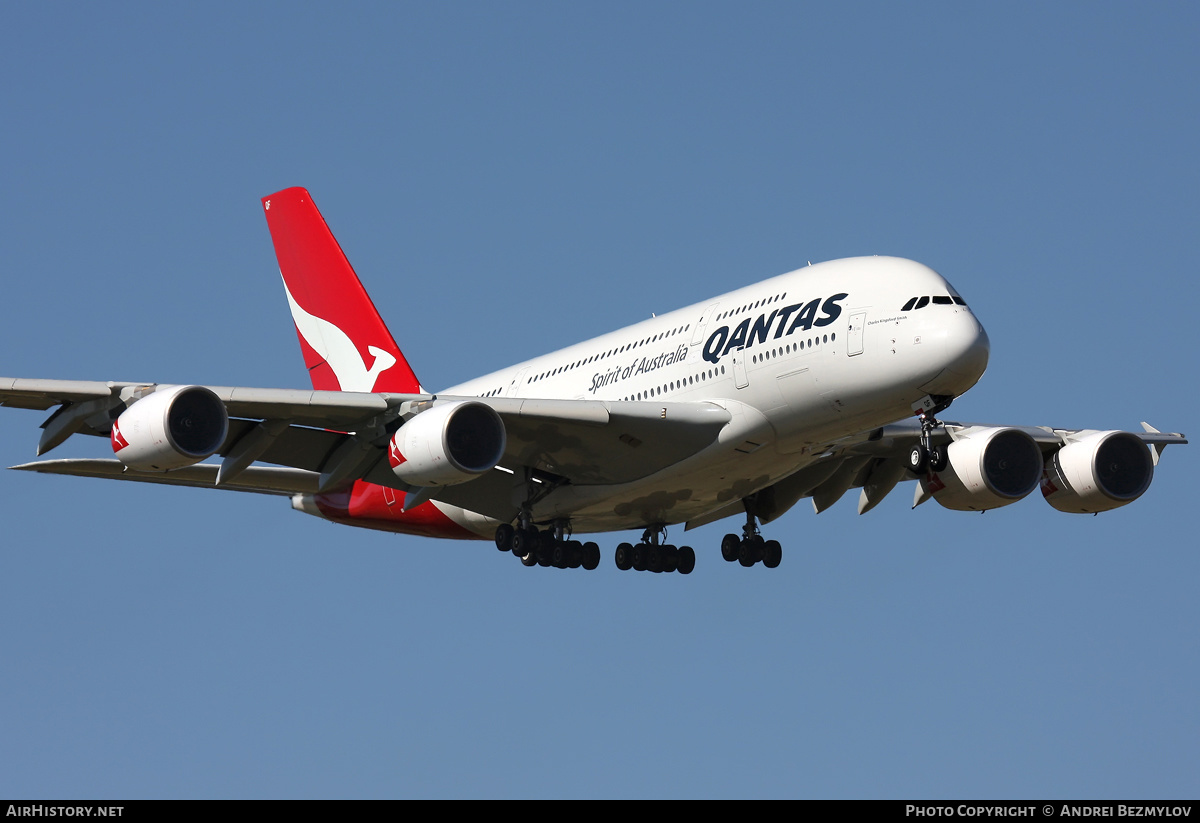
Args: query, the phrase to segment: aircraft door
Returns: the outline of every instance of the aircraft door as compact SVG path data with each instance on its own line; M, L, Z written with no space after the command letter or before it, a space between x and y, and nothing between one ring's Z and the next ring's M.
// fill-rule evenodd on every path
M746 355L743 347L739 347L733 354L732 361L732 371L736 388L743 389L748 386L748 374L745 359Z
M709 321L715 313L720 302L712 304L705 309L695 327L690 343L692 347L700 345L704 338L704 332Z
M512 397L523 383L525 376L529 370L529 366L518 372L505 391L505 397Z
M848 334L847 352L848 356L854 356L862 354L864 350L865 312L858 312L850 315Z

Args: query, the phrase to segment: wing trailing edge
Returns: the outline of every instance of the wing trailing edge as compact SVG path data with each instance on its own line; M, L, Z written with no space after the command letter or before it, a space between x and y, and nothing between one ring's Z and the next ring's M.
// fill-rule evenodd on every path
M221 467L216 464L199 464L166 472L149 472L126 468L119 460L105 459L65 459L29 463L8 467L13 470L50 474L110 479L189 487L210 488L284 496L317 492L319 473L292 468L253 466L242 470L235 478L217 485L216 481Z

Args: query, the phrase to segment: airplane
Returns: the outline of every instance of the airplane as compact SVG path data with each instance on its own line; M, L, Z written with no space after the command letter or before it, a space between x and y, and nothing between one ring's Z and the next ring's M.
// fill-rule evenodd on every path
M53 411L42 425L38 457L79 433L109 438L116 458L46 460L10 467L19 470L260 493L288 497L296 510L341 524L439 538L490 540L527 566L596 569L600 547L574 535L634 530L641 539L618 544L613 558L618 569L689 574L697 562L694 548L667 543L667 528L682 524L685 531L729 517L744 517L740 533L727 533L719 545L724 561L779 567L783 548L760 531L807 497L819 514L857 487L859 514L870 511L903 480L915 480L913 507L932 499L951 510L982 511L1011 504L1039 489L1047 502L1062 513L1099 513L1132 503L1148 489L1162 450L1187 438L1142 424L1143 432L955 423L938 416L982 377L989 359L989 337L968 304L940 274L913 260L875 256L819 262L435 392L425 389L399 348L307 190L289 187L261 200L312 390L0 378L0 405Z

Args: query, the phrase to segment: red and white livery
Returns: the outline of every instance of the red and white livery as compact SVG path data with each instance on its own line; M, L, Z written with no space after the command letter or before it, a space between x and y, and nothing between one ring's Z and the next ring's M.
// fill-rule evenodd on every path
M634 530L635 539L615 547L618 568L689 573L697 562L694 549L665 542L668 526L694 527L732 516L743 523L720 544L724 560L775 567L782 561L782 547L759 531L806 497L819 513L857 487L860 513L870 510L902 480L915 480L914 506L930 499L954 510L984 510L1017 502L1036 489L1060 512L1095 513L1131 503L1147 490L1164 446L1188 442L1143 423L1141 432L1070 430L1024 426L985 426L945 421L940 414L983 375L990 354L987 334L966 301L938 272L908 259L865 257L819 263L733 291L440 391L430 393L419 381L306 190L291 187L261 200L312 390L290 390L0 378L0 404L54 411L43 425L39 456L79 433L111 438L115 460L43 460L14 469L285 495L297 510L348 525L442 538L489 539L527 565L596 568L600 546L573 539L578 534Z

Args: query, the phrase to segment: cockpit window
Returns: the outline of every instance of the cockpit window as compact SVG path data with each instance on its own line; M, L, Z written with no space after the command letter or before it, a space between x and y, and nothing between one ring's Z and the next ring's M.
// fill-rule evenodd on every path
M966 307L965 301L959 295L936 295L932 297L928 296L912 297L905 303L901 310L906 312L923 308L931 303L939 305L947 305L954 304Z

